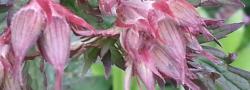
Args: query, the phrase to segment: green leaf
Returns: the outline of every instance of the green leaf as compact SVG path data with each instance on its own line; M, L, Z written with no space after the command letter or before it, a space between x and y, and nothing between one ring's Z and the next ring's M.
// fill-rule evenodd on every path
M28 86L29 84L28 88L29 87L33 90L45 90L46 87L44 87L44 74L41 72L40 67L42 61L40 60L33 60L31 61L27 61L25 64L23 72L24 72L25 76L25 77L27 80Z
M99 4L99 0L88 0L89 5L94 8L98 8Z
M120 50L120 48L119 50L116 46L116 44L111 47L110 48L112 63L114 64L118 67L124 70L125 70L125 62L123 56L123 55Z
M112 79L113 77L112 83L113 87L112 90L120 90L124 89L124 85L123 87L124 83L124 78L125 72L119 68L115 67L113 67L112 70Z
M106 80L104 77L100 76L94 76L96 77L92 76L94 77L87 77L78 79L80 78L69 78L67 79L68 83L66 83L63 85L64 89L65 90L112 90L112 86L111 79L110 80Z
M80 2L82 1L78 1L79 2L77 3L75 2L78 2L75 0L62 0L61 3L65 6L69 8L77 15L81 17L85 20L90 24L96 28L99 29L106 29L112 27L114 23L115 19L115 17L111 16L103 16L100 12L98 8L98 6L99 0L87 0L88 2L87 4L86 1Z
M84 54L84 60L83 58L84 63L83 68L83 72L82 73L84 74L88 71L92 64L96 62L98 54L99 54L100 49L98 48L89 48L89 50L88 48Z
M208 46L202 46L202 48L206 51L207 51L215 56L219 58L224 59L228 57L228 55L222 51L216 48Z
M249 84L250 82L250 72L244 70L231 66L230 67L229 65L228 70L234 73L239 75L239 76L243 77L248 80Z
M111 54L109 50L103 57L101 61L103 62L103 64L105 71L105 78L109 78L111 70L112 62L111 58Z
M226 24L219 27L215 29L211 30L210 31L215 38L219 40L220 39L227 37L225 36L237 30L243 25L245 24L242 22L240 23ZM201 43L206 43L207 42L214 41L214 39L207 40L207 39L202 36L200 36L199 38L198 36L198 41Z
M226 64L216 65L203 58L201 58L195 62L197 63L207 70L207 71L214 72L218 73L220 76L221 77L215 80L216 84L212 86L217 86L217 84L220 88L221 87L225 90L248 90L250 88L250 84L247 79L248 78L245 78L239 75L229 71L228 68L228 66ZM204 83L206 83L205 81Z

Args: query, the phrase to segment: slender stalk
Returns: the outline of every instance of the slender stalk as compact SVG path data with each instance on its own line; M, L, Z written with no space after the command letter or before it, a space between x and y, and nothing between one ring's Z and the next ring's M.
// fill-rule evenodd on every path
M62 90L62 85L63 73L63 69L55 69L56 78L55 83L55 88L54 86L55 89L53 90Z

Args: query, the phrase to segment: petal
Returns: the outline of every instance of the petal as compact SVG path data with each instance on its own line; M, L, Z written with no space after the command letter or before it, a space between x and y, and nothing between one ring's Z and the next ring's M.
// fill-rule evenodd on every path
M139 76L142 81L143 81L146 86L147 90L155 90L155 81L153 76L153 72L144 64L146 63L139 63L135 66L136 72Z
M126 71L124 82L124 90L130 90L130 86L131 82L130 84L131 81L132 71L132 66L130 63L127 67L125 73Z
M40 8L36 6L38 4L34 3L30 3L27 7L23 8L16 13L12 19L12 22L10 27L11 31L11 41L13 50L15 55L18 60L22 60L24 57L27 51L37 40L42 30L45 23L44 17L40 10Z
M194 26L199 25L203 23L198 13L192 5L185 0L169 0L168 3L169 7L177 21L182 24L188 26Z
M21 74L22 68L22 63L25 56L27 52L34 44L37 40L42 30L45 23L44 17L42 13L40 8L36 2L31 2L30 4L25 7L20 9L14 16L12 19L10 27L11 31L11 46L13 50L14 58L13 64L14 66L14 73L16 80L17 78L22 85L22 78Z
M43 33L42 37L41 37L38 42L39 44L40 53L41 52L43 57L53 66L56 72L56 79L55 86L55 90L61 90L62 77L65 65L67 62L69 58L70 46L70 29L68 24L65 19L65 18L58 16L52 16L52 20L51 22L46 28Z
M70 29L68 24L63 17L52 16L52 21L50 25L46 27L46 28L43 33L41 38L39 40L39 46L43 55L44 55L46 60L52 64L55 65L60 65L64 66L67 60L69 55L70 41Z

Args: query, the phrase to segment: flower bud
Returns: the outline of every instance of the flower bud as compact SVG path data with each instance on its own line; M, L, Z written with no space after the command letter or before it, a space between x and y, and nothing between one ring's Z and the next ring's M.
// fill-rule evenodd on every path
M65 18L57 14L54 14L57 12L53 12L51 20L51 22L46 28L42 34L42 36L39 40L38 42L39 44L39 48L45 60L49 62L53 67L55 70L56 75L55 90L61 90L61 86L63 73L64 69L66 63L69 58L70 46L70 37L71 33L70 32L70 28Z
M14 56L14 72L15 78L19 79L20 83L22 83L21 77L21 73L23 60L27 52L36 42L45 24L45 18L41 9L35 0L32 0L28 5L22 8L13 16L10 27L11 31L11 45L13 50Z

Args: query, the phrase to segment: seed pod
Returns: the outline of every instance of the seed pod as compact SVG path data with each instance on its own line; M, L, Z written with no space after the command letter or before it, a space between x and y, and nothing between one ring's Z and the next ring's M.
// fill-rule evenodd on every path
M70 46L70 28L68 24L64 18L58 15L53 15L51 21L51 23L47 26L38 42L39 44L39 48L42 54L46 61L47 61L54 67L56 75L55 90L61 90L61 86L62 80L61 80L63 75L64 67L66 63L69 58Z
M15 60L12 62L14 66L14 72L15 78L19 79L20 83L22 83L21 77L22 63L27 51L32 47L37 40L42 30L45 23L45 21L43 13L42 14L41 9L35 0L32 0L27 6L22 8L16 13L12 19L10 27L11 31L11 44L13 51Z

